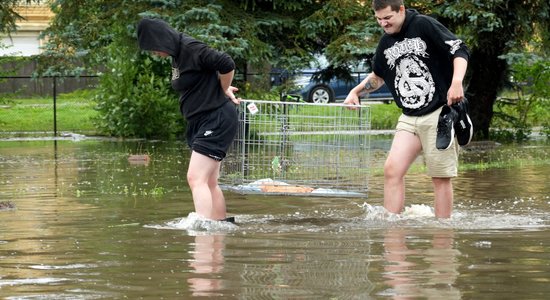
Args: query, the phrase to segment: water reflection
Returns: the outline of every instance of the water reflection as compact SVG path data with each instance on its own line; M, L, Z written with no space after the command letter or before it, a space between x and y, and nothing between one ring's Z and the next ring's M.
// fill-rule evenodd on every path
M224 288L224 282L218 274L223 271L224 263L224 258L223 253L225 246L224 235L210 234L200 234L195 236L192 253L192 258L189 264L192 269L193 275L187 281L193 296L222 296L217 292Z
M440 222L421 208L432 206L429 177L416 176L409 179L411 213L396 219L389 219L366 208L365 202L375 208L382 208L382 176L371 174L368 199L329 197L300 197L227 194L228 207L237 214L238 226L216 222L205 223L190 216L182 218L192 210L192 200L185 182L186 161L180 158L187 147L180 143L151 142L140 148L152 158L148 165L132 165L127 156L140 146L135 143L84 140L79 142L61 141L54 143L47 141L26 141L0 142L0 201L11 201L17 208L0 212L0 299L186 299L205 297L223 299L325 299L430 298L446 299L471 298L545 299L550 291L550 256L550 163L463 172L455 181L456 212L451 220ZM383 162L385 156L373 157Z
M395 299L408 299L412 298L433 299L461 299L461 293L454 285L459 274L457 258L460 252L453 248L454 238L454 233L453 229L441 228L436 229L431 234L431 244L428 249L423 249L417 245L418 241L408 241L419 237L409 228L390 228L385 232L383 241L385 262L384 273L385 283L393 288L383 293ZM408 243L415 245L409 247Z

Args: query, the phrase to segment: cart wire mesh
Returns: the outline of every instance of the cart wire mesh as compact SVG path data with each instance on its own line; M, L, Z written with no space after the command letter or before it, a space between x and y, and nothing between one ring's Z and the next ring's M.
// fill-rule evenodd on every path
M238 107L239 121L239 131L222 165L220 180L223 189L246 193L293 194L364 197L368 189L368 177L370 158L370 110L368 106L356 106L356 111L343 104L323 104L296 102L249 100L242 100Z

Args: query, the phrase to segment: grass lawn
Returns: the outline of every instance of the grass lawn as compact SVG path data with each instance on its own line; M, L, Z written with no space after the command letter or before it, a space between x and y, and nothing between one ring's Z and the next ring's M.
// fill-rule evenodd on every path
M370 105L371 109L371 128L379 130L382 129L394 129L397 123L398 118L401 114L401 110L393 102L388 104L376 104Z
M24 99L16 99L7 101L0 106L0 132L50 132L54 130L54 109L53 98L26 98ZM96 132L95 126L93 125L92 118L99 116L94 109L96 104L91 97L83 97L79 94L73 94L70 96L61 96L56 99L56 104L57 128L58 132L68 131L85 132Z
M0 132L50 132L54 130L53 98L49 97L44 98L37 97L8 100L0 103ZM98 113L94 108L96 104L93 100L93 96L91 91L79 91L72 93L59 95L56 100L57 120L57 132L75 132L96 133L97 131L93 123L93 118L98 117ZM371 117L371 129L393 129L397 121L400 111L392 102L391 104L374 104L370 105ZM309 116L313 116L325 113L321 107L309 107L300 113Z

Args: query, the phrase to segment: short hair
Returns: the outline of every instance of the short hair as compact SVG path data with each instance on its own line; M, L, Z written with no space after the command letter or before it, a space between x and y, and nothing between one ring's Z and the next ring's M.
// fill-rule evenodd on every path
M389 6L390 6L392 11L399 11L400 7L400 6L404 5L404 4L403 0L372 0L372 7L374 11L377 11L385 8Z

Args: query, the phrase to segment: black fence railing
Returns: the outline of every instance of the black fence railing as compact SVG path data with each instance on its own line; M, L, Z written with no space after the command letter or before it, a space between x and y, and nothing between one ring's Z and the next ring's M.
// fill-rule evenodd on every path
M97 85L98 75L82 75L80 76L65 76L61 77L53 76L38 77L28 76L0 76L0 133L17 135L28 133L45 132L58 136L59 130L70 131L95 132L91 119L95 113L93 109L94 104L90 101L85 99L58 99L61 94L73 92L79 90L94 89ZM85 120L90 124L81 124L80 120Z
M22 76L0 76L0 134L16 134L44 132L58 136L60 132L70 132L90 134L95 134L95 128L92 119L97 115L97 111L92 108L96 105L85 96L79 97L78 92L70 97L63 97L64 94L70 93L80 90L89 90L97 87L99 76L95 75L83 75L81 76L48 76L44 77ZM291 74L284 72L273 72L269 73L237 73L234 81L243 81L266 89L289 82L290 77L300 81L303 87L292 86L292 84L285 86L293 90L284 90L285 93L299 96L303 101L314 101L313 94L318 94L324 90L319 88L319 84L326 87L328 101L341 101L350 89L356 85L365 77L367 73L351 73L351 80L336 79L318 84L307 83L315 73L311 72L299 72ZM382 99L388 100L387 96L381 95Z

